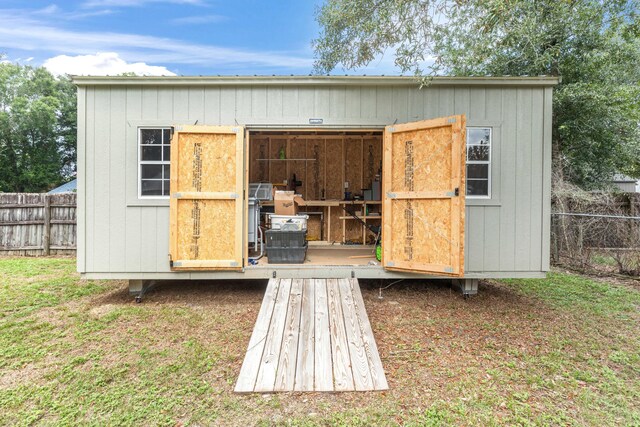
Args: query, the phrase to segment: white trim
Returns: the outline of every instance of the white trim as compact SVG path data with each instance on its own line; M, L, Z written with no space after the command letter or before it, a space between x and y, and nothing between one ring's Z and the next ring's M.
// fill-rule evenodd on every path
M236 86L241 85L254 86L317 85L370 86L387 85L403 85L419 87L420 79L414 76L308 76L303 76L141 76L137 77L121 76L72 76L73 83L79 86L116 85L130 85L139 86L146 85L159 86L163 85L174 86L218 86L227 85ZM560 78L547 76L531 77L458 77L436 76L430 80L430 86L508 86L523 87L540 86L544 87L555 86L560 82Z
M468 146L482 146L478 144L468 144L468 133L465 132L467 140L465 143L465 169L468 164L488 164L488 195L467 195L466 192L467 187L465 184L465 198L470 199L485 199L487 200L492 198L492 178L493 148L493 126L467 126L465 130L472 129L489 129L489 161L473 161L469 162L467 159L468 155ZM465 181L469 180L467 175Z
M142 165L150 164L151 165L170 165L170 161L161 160L159 161L155 160L153 161L149 160L145 161L141 161L141 147L146 146L159 146L154 144L141 144L141 131L144 129L159 129L163 131L166 129L171 129L171 126L164 125L166 126L138 126L137 129L136 148L137 156L137 198L140 200L169 200L171 196L157 195L150 196L141 194L141 188L142 178L141 173ZM161 132L162 138L161 144L159 145L161 152L161 158L163 158L164 147L168 145L164 141L164 132ZM163 190L165 178L160 179L148 179L150 180L159 181L163 183L161 187Z

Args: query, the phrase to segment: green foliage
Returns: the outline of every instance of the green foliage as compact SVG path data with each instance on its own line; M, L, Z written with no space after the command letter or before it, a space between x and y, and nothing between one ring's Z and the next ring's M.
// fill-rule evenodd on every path
M6 62L0 64L0 162L3 166L0 170L0 191L9 192L38 192L45 191L69 179L75 171L76 119L76 102L75 87L67 77L56 79L45 68L35 68Z
M327 0L316 16L323 31L315 43L317 72L326 73L339 66L352 69L364 66L388 50L395 50L395 64L405 73L409 72L427 78L441 73L460 76L547 75L559 76L563 79L555 91L553 139L556 146L556 163L570 180L587 188L599 186L617 172L640 177L640 43L638 37L640 33L639 5L637 0L575 0L571 1L489 0L458 1L454 0Z

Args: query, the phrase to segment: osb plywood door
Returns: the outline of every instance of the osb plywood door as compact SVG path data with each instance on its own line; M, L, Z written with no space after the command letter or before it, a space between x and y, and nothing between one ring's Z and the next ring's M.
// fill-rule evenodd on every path
M464 245L465 115L448 117L390 126L385 128L383 160L383 266L388 269L453 276L462 276L464 272Z
M171 144L170 246L171 266L172 270L233 270L242 268L243 260L244 199L243 195L244 175L244 128L240 126L177 126Z

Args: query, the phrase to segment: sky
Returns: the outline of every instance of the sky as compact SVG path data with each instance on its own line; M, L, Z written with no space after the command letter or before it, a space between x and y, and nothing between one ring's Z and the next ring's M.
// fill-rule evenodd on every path
M76 1L0 0L0 52L6 61L45 67L55 74L88 75L117 75L128 71L141 75L303 75L311 73L313 64L312 40L318 36L319 28L315 20L315 9L322 4L322 0L225 0L80 0ZM335 70L335 74L397 74L391 61L382 58L365 68L355 71Z

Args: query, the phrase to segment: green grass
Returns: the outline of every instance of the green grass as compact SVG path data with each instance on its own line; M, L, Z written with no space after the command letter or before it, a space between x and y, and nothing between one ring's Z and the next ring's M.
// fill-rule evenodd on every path
M363 293L373 295L367 304L391 389L384 393L246 395L236 395L232 391L260 299L231 291L208 293L175 288L173 293L162 289L138 306L125 296L124 282L81 281L75 271L75 260L47 258L0 259L0 425L24 426L35 425L159 425L361 426L382 425L433 426L464 425L640 425L640 292L632 287L602 282L571 274L551 273L547 279L501 281L481 287L479 296L466 301L445 288L398 286L385 291L385 300L378 302L372 289Z
M23 317L43 307L52 307L71 300L97 293L105 289L103 285L90 281L79 281L74 273L75 267L75 259L37 258L0 258L0 274L2 278L0 285L0 299L3 303L0 307L0 319L15 318Z
M524 294L534 296L548 302L554 306L574 312L578 312L588 315L625 318L637 314L640 306L640 292L624 285L620 285L589 279L579 275L551 272L545 280L535 279L504 280Z

